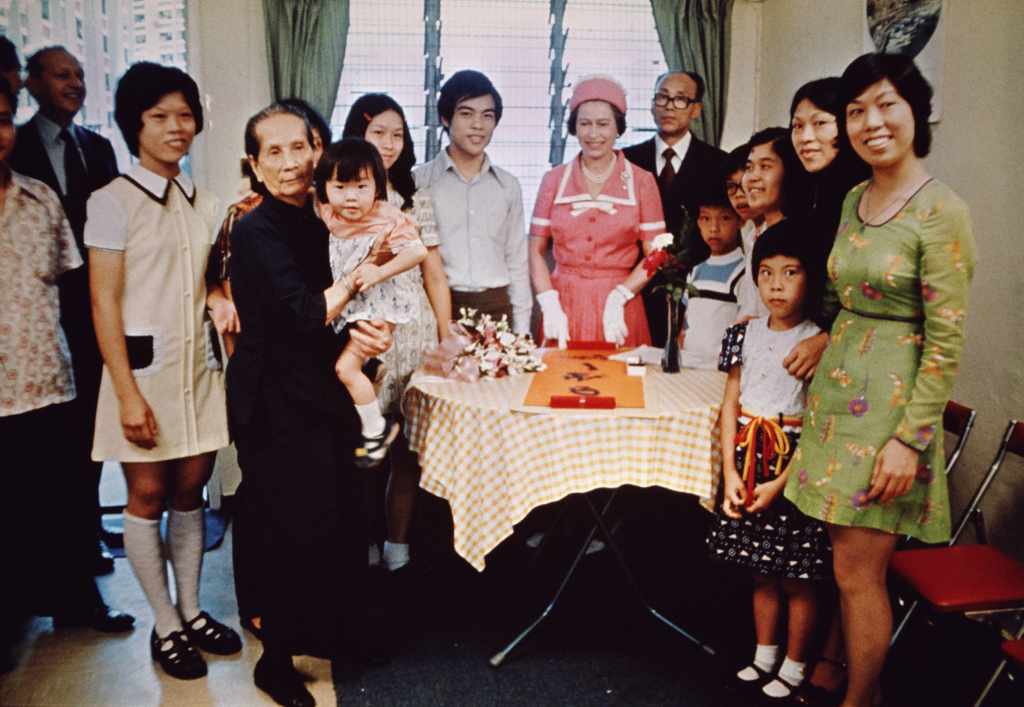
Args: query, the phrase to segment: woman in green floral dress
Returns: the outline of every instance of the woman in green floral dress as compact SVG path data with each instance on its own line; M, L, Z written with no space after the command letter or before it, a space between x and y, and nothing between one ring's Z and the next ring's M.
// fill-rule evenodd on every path
M963 344L968 290L976 258L967 207L948 187L928 176L922 161L930 146L931 88L908 56L869 54L852 62L843 74L844 132L856 153L872 168L872 179L851 189L845 200L836 239L829 261L827 306L839 312L808 394L803 435L792 460L785 495L806 514L829 523L849 664L849 683L843 706L870 705L875 698L892 626L884 575L897 539L905 533L933 543L950 537L949 500L944 476L941 417L951 392Z

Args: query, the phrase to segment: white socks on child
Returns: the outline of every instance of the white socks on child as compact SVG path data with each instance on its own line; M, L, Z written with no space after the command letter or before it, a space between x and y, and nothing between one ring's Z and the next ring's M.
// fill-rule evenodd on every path
M377 437L384 433L386 424L384 417L381 413L378 401L376 399L371 402L363 405L356 404L355 407L361 421L363 437Z
M777 678L766 684L761 690L771 698L784 698L789 696L794 688L799 686L803 682L806 664L802 662L795 661L787 656L780 667Z
M181 618L187 623L191 621L200 613L199 600L199 584L204 545L204 517L202 506L190 511L179 511L171 509L168 514L167 546L175 580L178 608Z
M744 668L737 673L737 678L744 682L753 682L758 680L761 676L758 670L762 671L762 673L769 674L773 673L778 661L779 653L779 645L765 645L757 644L754 655L753 666L748 666Z
M168 587L165 560L163 556L160 535L160 521L140 518L124 512L124 542L125 552L135 575L154 613L156 634L161 637L165 637L173 631L177 631L183 628L180 617L171 600Z
M385 540L383 552L383 560L389 571L395 571L402 568L410 562L410 551L408 543L395 543Z

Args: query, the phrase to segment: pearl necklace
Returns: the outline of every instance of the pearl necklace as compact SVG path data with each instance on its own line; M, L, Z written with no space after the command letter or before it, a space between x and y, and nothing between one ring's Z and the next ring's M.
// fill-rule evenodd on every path
M603 172L596 174L587 168L582 159L580 161L582 172L587 179L596 184L602 184L608 180L612 174L617 164L617 159L613 158L610 164Z

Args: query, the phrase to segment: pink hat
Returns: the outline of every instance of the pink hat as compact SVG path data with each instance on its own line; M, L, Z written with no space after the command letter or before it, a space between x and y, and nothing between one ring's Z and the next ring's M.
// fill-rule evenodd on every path
M583 79L576 84L569 105L570 112L575 110L581 104L587 101L598 100L607 102L623 114L627 112L626 96L623 87L615 80L606 76L591 76Z

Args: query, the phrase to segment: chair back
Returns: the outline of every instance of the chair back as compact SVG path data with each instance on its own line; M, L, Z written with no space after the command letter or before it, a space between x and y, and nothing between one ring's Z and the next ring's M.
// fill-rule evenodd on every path
M1007 453L1013 454L1024 457L1024 421L1010 420L1007 427L994 459L982 482L973 496L952 535L950 545L955 544L977 511L985 494L992 484L998 473Z
M951 474L959 459L975 423L977 412L973 409L952 400L948 400L943 416L943 430L957 436L957 441L946 462L945 473L947 477Z

